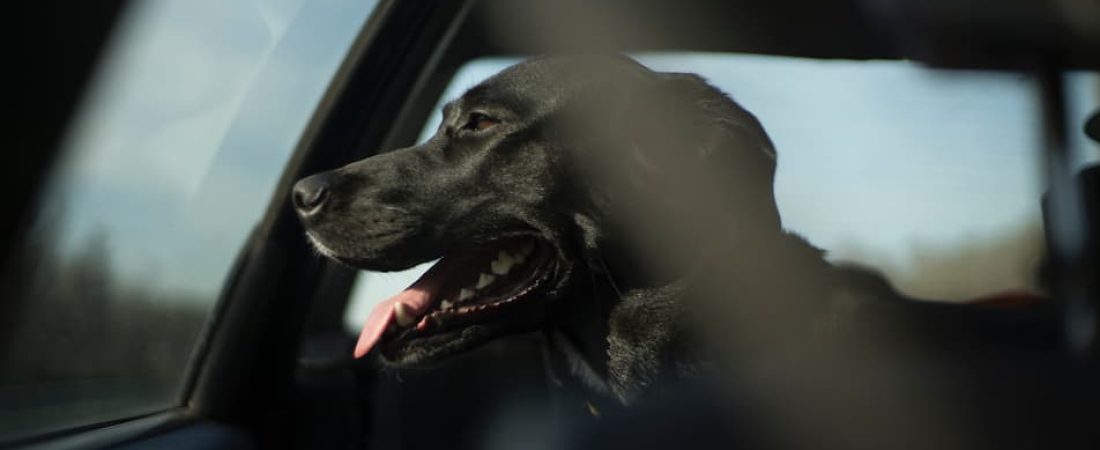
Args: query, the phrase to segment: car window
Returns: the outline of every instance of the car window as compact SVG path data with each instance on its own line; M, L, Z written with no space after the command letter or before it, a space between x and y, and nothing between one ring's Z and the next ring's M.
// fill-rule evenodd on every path
M26 241L3 276L5 297L0 323L0 441L49 431L142 415L179 405L195 351L235 258L272 197L279 176L304 127L375 2L352 0L307 0L238 2L179 0L135 3L121 19L45 189Z
M908 61L850 61L717 53L653 53L634 56L654 70L699 73L758 116L775 142L779 156L775 192L785 227L826 250L830 260L863 264L881 270L901 291L913 296L945 300L962 300L1000 291L1037 289L1034 273L1044 253L1040 204L1043 187L1039 157L1039 114L1034 80L1016 73L983 71L933 70ZM402 273L361 273L344 320L354 333L373 305L412 283L428 266L423 265ZM440 100L441 105L487 77L520 60L512 57L474 60L460 69ZM1073 110L1070 123L1081 124L1100 99L1100 84L1094 73L1074 73L1066 76ZM1077 147L1078 167L1097 162L1100 155L1094 144L1075 133L1070 143ZM435 130L439 121L438 107L419 139L424 142Z

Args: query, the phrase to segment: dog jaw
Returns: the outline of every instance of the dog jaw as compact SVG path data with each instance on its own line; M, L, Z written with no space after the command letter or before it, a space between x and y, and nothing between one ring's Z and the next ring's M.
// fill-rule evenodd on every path
M364 324L355 352L359 358L378 346L382 357L391 364L400 365L435 359L427 355L445 356L454 351L466 350L481 343L480 337L491 337L519 328L536 326L538 321L524 320L536 316L545 309L546 291L555 284L558 264L554 252L534 238L521 236L448 253L423 276L407 289L376 306ZM474 327L481 331L469 333L465 329ZM444 351L428 347L444 347Z

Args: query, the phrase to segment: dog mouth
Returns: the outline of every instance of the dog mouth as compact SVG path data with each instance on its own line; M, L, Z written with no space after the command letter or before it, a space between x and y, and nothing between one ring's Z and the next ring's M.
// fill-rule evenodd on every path
M423 340L436 342L460 335L462 330L471 325L502 321L511 313L516 313L546 285L552 271L552 253L549 246L532 237L522 236L497 240L472 248L464 248L448 253L415 282L403 291L383 301L374 308L363 326L354 353L355 358L362 357L378 345L384 351L409 345Z

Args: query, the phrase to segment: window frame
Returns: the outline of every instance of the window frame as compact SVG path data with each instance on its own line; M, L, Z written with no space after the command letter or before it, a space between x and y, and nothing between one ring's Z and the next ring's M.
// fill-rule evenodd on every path
M318 257L302 236L303 230L285 194L299 178L364 157L381 148L390 148L404 137L393 125L401 122L411 102L425 87L424 78L433 73L440 53L467 10L468 2L442 2L438 4L381 0L362 27L312 115L288 161L262 218L245 244L226 283L205 338L196 354L181 414L175 421L199 426L216 417L219 422L246 429L259 419L273 424L287 420L294 413L284 410L279 418L269 413L292 403L300 337L304 330L324 327L317 311L333 298L345 301L354 272ZM260 443L279 438L260 435ZM174 428L169 421L162 430Z
M317 314L307 314L315 300L346 297L352 272L317 258L302 238L301 226L284 195L298 178L366 156L374 149L386 148L406 137L392 126L410 111L410 93L424 90L427 76L440 61L440 52L467 10L468 2L444 2L440 5L380 0L358 33L294 147L260 221L243 243L189 364L179 404L161 411L21 438L4 445L97 448L129 442L151 442L192 429L213 430L214 439L235 439L259 420L280 421L287 419L269 417L280 401L289 401L298 350L298 339L309 315L317 323ZM85 28L101 31L104 45L119 13ZM43 155L42 171L32 174L37 181L48 175L57 147ZM24 215L36 206L37 192L29 193ZM96 66L90 63L86 72L76 71L76 78L86 77ZM57 122L59 136L68 124L67 120ZM262 443L272 437L248 435L252 439ZM395 110L403 111L398 116L386 112ZM98 48L88 58L98 56Z

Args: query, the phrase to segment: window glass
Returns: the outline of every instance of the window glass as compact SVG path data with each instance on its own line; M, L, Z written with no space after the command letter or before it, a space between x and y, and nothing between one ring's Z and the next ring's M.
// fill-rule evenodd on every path
M709 53L635 54L642 63L655 70L699 73L758 116L776 144L779 156L775 192L785 227L826 250L831 260L861 263L882 270L900 290L916 297L959 301L1003 290L1035 289L1034 271L1043 253L1040 197L1043 189L1039 158L1039 114L1033 79L1008 72L933 70L905 61L833 61L750 55ZM403 289L425 270L423 266L400 274L361 274L345 321L350 330L357 331L373 304ZM1094 73L1074 73L1066 77L1073 108L1070 119L1077 128L1100 101L1100 83ZM520 59L480 59L463 67L443 96L445 101ZM1079 167L1100 160L1096 145L1075 132L1071 140ZM422 141L436 131L438 113L425 125Z
M177 0L135 3L121 20L45 190L25 246L17 252L2 279L5 297L0 325L0 441L58 429L147 414L179 404L192 357L236 255L270 201L279 176L308 119L375 2L353 0L266 0L243 2Z

